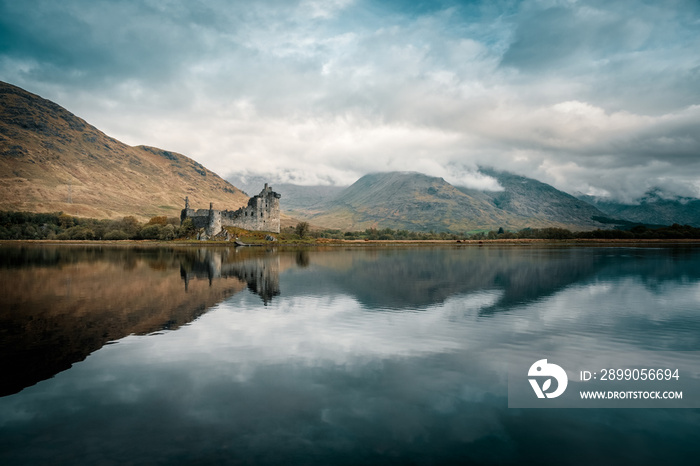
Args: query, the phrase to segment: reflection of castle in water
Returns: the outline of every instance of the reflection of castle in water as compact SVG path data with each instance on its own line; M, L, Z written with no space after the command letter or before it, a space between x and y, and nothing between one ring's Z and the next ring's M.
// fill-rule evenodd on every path
M202 248L194 255L188 255L187 259L181 261L180 271L187 291L189 281L193 279L208 279L211 285L212 280L233 277L245 282L250 290L260 296L266 305L275 296L280 295L279 278L279 256L275 254L246 255L242 257L235 249L215 250L208 248Z

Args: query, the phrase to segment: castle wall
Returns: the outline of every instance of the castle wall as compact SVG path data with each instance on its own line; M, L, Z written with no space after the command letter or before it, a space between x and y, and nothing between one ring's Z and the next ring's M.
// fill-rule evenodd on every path
M208 221L207 234L211 236L219 233L222 229L222 213L217 210L213 210L213 207L210 203L210 208L208 217Z
M193 222L194 226L198 229L203 228L207 228L209 224L209 209L199 209L195 211L194 209L184 209L181 213L181 224L185 219L190 218Z
M195 228L205 228L207 235L212 236L218 234L224 226L236 227L248 230L280 233L280 207L279 200L281 196L275 192L266 184L261 193L251 198L247 206L235 211L223 210L214 210L210 203L210 209L200 209L196 210L190 209L188 201L186 201L186 208L181 211L181 222L188 218L192 219Z

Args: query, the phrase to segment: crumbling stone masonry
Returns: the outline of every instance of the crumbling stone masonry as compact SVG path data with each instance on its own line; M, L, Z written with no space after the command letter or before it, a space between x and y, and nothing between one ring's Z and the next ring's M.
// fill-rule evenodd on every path
M185 208L181 212L181 223L188 218L192 219L196 229L204 228L207 236L211 237L220 233L223 227L230 226L255 231L280 232L280 209L279 200L281 195L273 191L266 183L261 193L249 199L247 206L234 211L226 210L222 211L213 209L213 204L210 203L209 209L201 209L195 210L190 208L188 198L185 199Z

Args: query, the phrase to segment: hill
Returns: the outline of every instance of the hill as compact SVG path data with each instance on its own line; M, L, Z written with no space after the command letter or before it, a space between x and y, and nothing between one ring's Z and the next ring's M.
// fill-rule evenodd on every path
M607 227L591 217L605 217L603 213L586 203L543 183L510 174L490 171L489 174L496 176L505 188L504 192L484 192L452 186L443 179L418 173L406 172L378 173L367 175L322 204L318 204L295 211L295 216L332 228L348 230L359 230L372 227L426 231L465 231L504 228L514 230L530 227L557 227L581 230Z
M635 204L624 204L604 198L582 195L578 197L595 206L609 216L638 223L662 225L670 225L675 223L683 225L689 225L700 228L700 199L680 197L669 198L658 190L651 190Z
M589 229L601 227L601 224L593 219L607 216L603 212L592 205L571 195L540 181L510 173L481 167L480 172L496 179L504 189L496 192L481 192L465 188L457 188L464 192L475 196L482 195L499 209L508 213L527 218L530 224L544 226L551 223L558 223L570 226L575 229Z
M219 208L237 208L246 204L248 199L241 191L192 159L180 154L146 146L132 147L108 136L57 104L9 84L0 81L0 210L43 212L62 211L70 215L99 218L116 218L133 215L143 220L157 215L178 216L184 205L184 196L189 196L191 206L205 208L212 202Z

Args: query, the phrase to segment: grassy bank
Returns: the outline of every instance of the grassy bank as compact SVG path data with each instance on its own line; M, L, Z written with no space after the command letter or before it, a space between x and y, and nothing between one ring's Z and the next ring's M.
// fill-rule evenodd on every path
M279 233L251 231L233 227L225 227L226 231L211 239L211 244L224 244L225 240L236 241L251 245L278 244L310 245L321 244L435 244L446 243L466 244L509 243L526 244L532 242L622 242L687 241L700 240L700 228L687 225L675 225L653 228L642 225L637 225L627 230L614 229L573 232L562 228L526 228L515 232L501 229L484 232L428 232L371 228L362 231L322 230L311 230L306 222L300 222L297 226L282 229ZM25 212L0 212L0 240L94 241L143 241L186 242L202 244L197 238L205 237L203 229L197 230L189 219L181 224L178 218L154 217L144 223L139 222L133 217L125 217L119 220L103 220L72 217L62 213L40 214Z

